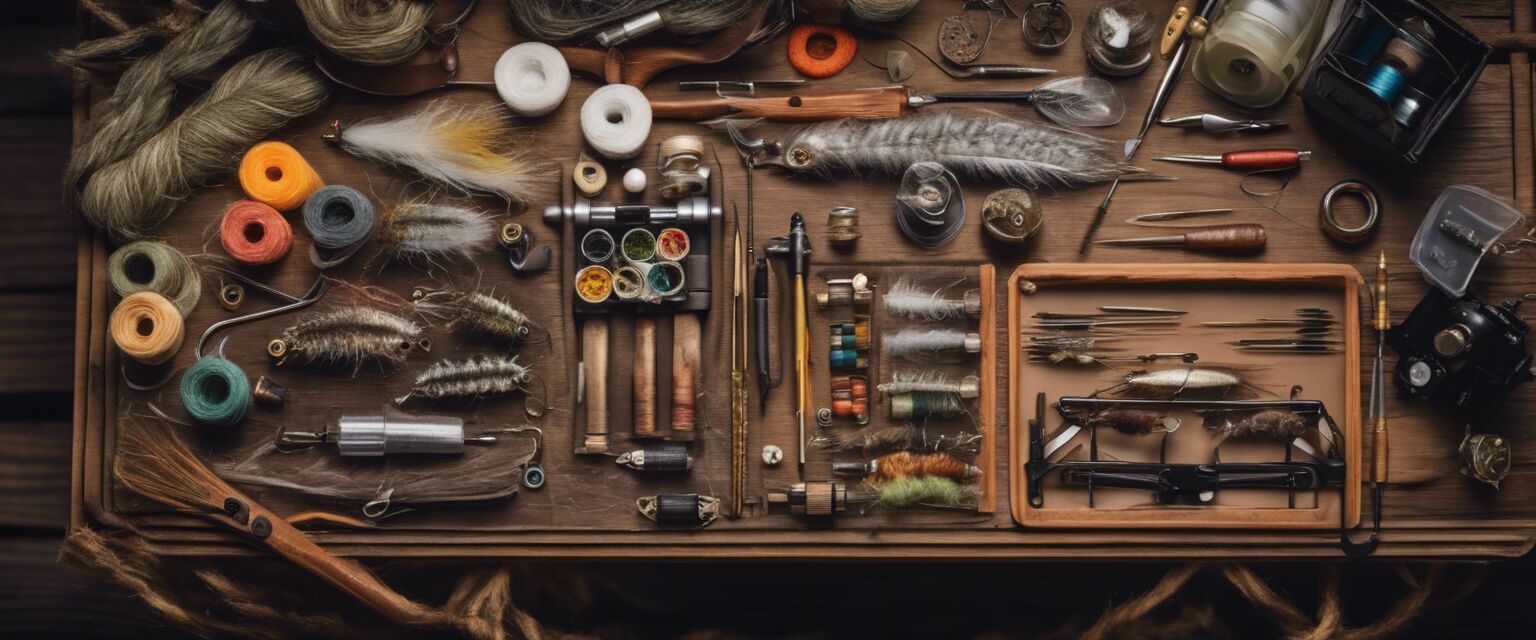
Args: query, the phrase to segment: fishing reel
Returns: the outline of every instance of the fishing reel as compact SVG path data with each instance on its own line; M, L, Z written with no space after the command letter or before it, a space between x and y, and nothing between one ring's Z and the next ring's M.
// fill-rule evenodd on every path
M1432 289L1403 321L1388 331L1386 341L1400 355L1394 377L1396 385L1402 393L1414 398L1426 398L1474 422L1490 413L1515 387L1536 377L1532 369L1533 357L1527 350L1526 341L1530 326L1516 314L1520 301L1509 301L1497 306L1482 302L1469 293L1455 299L1437 289Z

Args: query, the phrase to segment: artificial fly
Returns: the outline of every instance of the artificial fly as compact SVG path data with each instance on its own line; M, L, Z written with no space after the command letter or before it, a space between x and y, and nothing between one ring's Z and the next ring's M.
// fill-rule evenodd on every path
M1142 436L1158 433L1173 433L1181 424L1181 420L1175 417L1152 411L1124 409L1109 409L1091 414L1082 423L1089 428L1107 427L1125 435Z
M886 311L908 318L932 321L941 321L966 317L979 318L981 313L980 291L975 289L966 291L961 299L944 298L944 288L933 290L927 289L905 277L898 279L886 294L880 298Z
M503 299L493 294L476 291L461 291L453 289L435 290L419 288L413 292L414 305L417 311L428 317L446 322L450 328L487 336L503 343L514 344L525 342L539 327L522 312Z
M519 206L545 187L548 173L524 148L513 143L516 138L505 109L502 105L462 106L439 99L416 113L392 119L363 121L325 136L327 140L340 143L345 150L357 156L385 163L408 167L431 179L465 194L486 193L496 194Z
M394 400L397 405L403 404L412 398L440 399L445 398L477 398L501 395L525 389L532 378L531 369L518 363L516 357L496 356L476 356L463 361L443 360L434 363L416 379L410 391Z
M981 341L978 333L949 329L923 329L907 328L890 333L882 338L881 347L887 355L915 362L951 360L969 353L976 353L980 351Z
M452 258L467 259L491 246L496 237L497 229L485 215L475 210L425 202L401 204L385 213L380 231L387 253L395 258L414 263L420 259L432 264L440 260Z
M962 483L950 478L937 476L915 476L901 478L884 483L877 487L866 484L849 496L850 502L866 504L865 510L878 509L897 509L916 506L943 508L973 508L977 503L981 492L974 484Z
M977 467L946 453L928 453L894 452L863 463L834 463L834 471L839 473L865 475L865 484L878 487L900 479L918 477L938 477L965 482L981 476L983 472Z
M1072 188L1147 173L1142 169L1120 162L1118 146L1099 138L1031 122L951 111L878 121L847 119L798 128L777 141L751 145L761 157L755 164L777 165L796 171L822 176L883 174L895 177L917 162L937 162L954 173L982 181L999 181L1027 189Z
M332 364L351 364L358 369L369 360L392 366L400 363L416 349L430 350L430 342L421 337L422 330L415 322L384 310L367 307L345 307L329 311L307 315L268 344L268 353L280 365L295 357L306 363Z
M1228 369L1191 367L1150 371L1137 371L1124 375L1124 382L1104 390L1128 397L1155 399L1190 398L1224 398L1237 388L1251 386L1237 373Z
M1225 438L1262 438L1288 441L1301 436L1307 431L1308 426L1304 418L1292 412L1279 409L1265 409L1234 420L1234 412L1227 411L1206 413L1204 427L1220 434Z
M975 398L979 396L979 378L975 376L966 376L957 382L946 374L936 371L898 371L893 374L891 381L879 384L876 389L882 394L895 395L916 392L928 392L953 394L961 398Z
M902 426L880 427L868 427L848 434L834 428L821 428L811 441L811 445L826 451L839 452L855 452L870 455L900 451L946 453L959 456L975 455L979 452L982 435L972 432L930 433L927 429L908 424Z

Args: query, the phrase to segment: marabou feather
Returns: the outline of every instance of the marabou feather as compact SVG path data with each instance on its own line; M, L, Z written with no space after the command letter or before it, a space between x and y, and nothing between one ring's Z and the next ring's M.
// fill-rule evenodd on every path
M526 145L514 145L515 136L504 106L489 103L479 106L456 105L446 100L437 100L416 113L392 119L372 120L354 124L341 131L341 143L346 150L358 156L410 168L429 178L463 193L490 193L499 195L516 204L522 204L546 186L549 174L526 150Z
M429 260L451 257L468 258L490 246L494 240L497 229L485 215L475 210L432 203L404 203L386 212L382 232L390 255L409 261L419 258Z

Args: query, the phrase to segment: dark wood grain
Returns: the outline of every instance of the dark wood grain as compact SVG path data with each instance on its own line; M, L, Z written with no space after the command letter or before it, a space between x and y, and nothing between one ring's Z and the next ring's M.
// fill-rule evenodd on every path
M9 163L5 194L0 201L0 289L26 289L67 288L73 285L75 272L75 240L79 224L75 216L66 211L60 196L59 185L66 156L71 123L67 115L0 117L0 154L16 160Z
M0 527L17 527L57 531L62 531L67 527L70 468L70 434L68 421L58 420L43 422L0 422Z
M73 295L66 293L0 293L0 326L7 326L7 338L0 342L0 388L9 393L64 391L74 386L70 365L73 355Z

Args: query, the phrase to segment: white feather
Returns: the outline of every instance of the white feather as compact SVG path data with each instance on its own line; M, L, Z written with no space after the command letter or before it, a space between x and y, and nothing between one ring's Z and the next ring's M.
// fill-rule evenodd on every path
M389 240L391 254L404 258L430 258L450 256L468 257L488 247L494 240L496 229L488 217L476 210L429 203L407 203L397 207L387 215L383 232Z
M964 352L966 348L967 333L961 330L945 329L903 329L885 336L881 341L882 348L888 355L910 359L915 357L934 356L943 354Z
M509 117L499 105L461 106L439 99L416 113L393 119L373 120L353 124L342 131L341 142L346 150L358 156L413 169L426 177L465 193L494 193L520 205L546 183L545 173L520 150L512 150Z
M902 276L881 299L886 310L905 317L937 321L961 318L968 314L966 301L962 299L948 299L943 296L943 290L928 290Z

